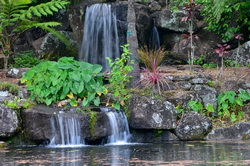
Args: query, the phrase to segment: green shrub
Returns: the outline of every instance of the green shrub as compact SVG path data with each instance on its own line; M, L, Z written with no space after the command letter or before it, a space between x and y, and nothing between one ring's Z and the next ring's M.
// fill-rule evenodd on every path
M14 63L10 65L13 67L18 68L30 68L38 64L39 62L40 64L40 60L36 57L35 56L32 51L23 51L25 52L21 52L16 54L14 60L13 58Z
M85 62L81 62L73 60L73 57L64 57L60 58L58 62L49 61L43 62L34 67L30 70L28 70L21 80L22 83L26 83L31 94L30 96L32 100L49 105L59 100L63 100L69 98L70 100L69 102L71 106L77 106L78 102L76 101L82 100L82 106L88 106L92 104L96 106L100 106L100 96L108 90L103 86L103 82L101 74L102 66L98 65L93 65Z
M232 91L227 91L223 93L220 93L219 97L218 95L218 116L222 119L230 119L231 122L233 122L244 118L244 114L241 110L241 107L244 106L244 102L249 101L250 99L250 95L247 91L243 90L240 90L238 95L236 92Z
M130 59L129 55L131 55L131 52L127 49L128 45L129 44L120 47L124 48L123 49L123 53L121 56L121 58L118 58L114 61L107 57L106 59L107 59L111 68L110 74L110 78L108 78L108 80L110 84L108 87L108 89L109 91L116 100L112 106L114 106L115 109L120 110L120 107L124 105L126 100L128 100L129 99L131 95L126 87L127 85L130 81L131 75L129 75L129 71L130 73L133 69L132 63L133 64L134 63L133 61L128 64L127 64L129 57ZM106 104L109 105L109 102Z
M212 68L216 68L217 66L218 65L214 62L210 62L209 64L203 64L202 67L204 68L208 68L208 69Z

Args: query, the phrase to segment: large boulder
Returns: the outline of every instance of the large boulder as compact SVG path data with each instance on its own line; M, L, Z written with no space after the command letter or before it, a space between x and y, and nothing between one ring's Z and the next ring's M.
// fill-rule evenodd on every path
M201 115L196 112L189 112L185 114L180 122L180 123L174 131L175 135L181 140L185 140L189 141L196 140L201 140L205 138L208 133L212 130L212 123L210 119L209 119L205 116Z
M56 60L63 56L76 56L77 54L76 48L76 44L74 40L73 39L73 34L72 32L62 31L60 33L68 38L70 43L69 44L70 47L66 47L66 46L61 40L56 37L51 33L49 33L42 37L36 40L32 43L36 53L41 56L45 56L43 57L50 60Z
M23 128L26 132L27 136L35 143L40 144L47 142L49 142L54 138L61 139L56 136L60 135L59 130L60 132L60 126L58 125L60 120L65 121L68 119L75 119L77 123L80 123L81 138L89 141L93 141L98 140L111 135L111 126L108 118L105 112L100 112L94 111L90 116L91 112L85 111L85 113L76 113L76 108L68 110L63 111L58 108L54 108L38 105L33 107L22 112ZM59 140L54 140L55 142L59 142Z
M131 128L136 129L172 129L176 128L176 123L177 115L176 110L174 105L168 101L163 100L155 97L143 96L138 96L136 95L131 97L130 104L130 113L129 124Z
M19 123L18 117L14 110L11 109L11 108L0 105L0 139L4 139L10 137L11 137L17 132Z
M250 41L249 41L245 43L240 47L235 49L229 52L225 57L226 60L235 60L235 62L237 58L238 64L239 64L243 66L249 65L250 63ZM237 57L237 53L238 51L238 55Z
M209 140L241 140L246 138L250 138L250 122L241 122L239 123L238 123L233 126L224 128L220 128L212 130L207 136L206 139Z

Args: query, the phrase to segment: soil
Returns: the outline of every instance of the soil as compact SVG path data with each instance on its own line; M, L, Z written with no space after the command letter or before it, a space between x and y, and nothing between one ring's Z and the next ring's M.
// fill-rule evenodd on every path
M6 71L2 70L0 70L0 82L9 82L13 84L19 84L20 79L7 77L6 75Z

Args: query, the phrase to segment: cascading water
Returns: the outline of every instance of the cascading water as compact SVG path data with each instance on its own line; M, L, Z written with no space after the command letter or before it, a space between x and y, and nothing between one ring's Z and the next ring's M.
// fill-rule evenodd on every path
M83 39L82 44L79 55L79 60L83 60L92 64L99 64L103 66L103 71L110 70L108 62L105 57L109 57L114 60L120 56L119 51L119 44L117 26L115 13L111 9L111 5L105 4L95 4L87 8L85 16L84 29Z
M155 19L153 19L153 28L152 28L150 37L149 46L150 49L154 49L156 50L160 48L160 42L159 33L156 26L155 25Z
M60 114L58 114L51 118L52 132L52 138L50 144L50 146L60 145L65 146L65 145L69 146L80 145L84 145L84 139L81 139L81 135L80 122L77 118L73 117L67 117Z
M107 110L109 109L105 108L100 109L105 112L107 112L107 115L109 119L111 127L112 133L112 135L108 137L108 139L107 143L110 144L123 144L128 142L130 135L130 133L127 119L124 113L125 112L119 111L120 112L114 111L109 111Z

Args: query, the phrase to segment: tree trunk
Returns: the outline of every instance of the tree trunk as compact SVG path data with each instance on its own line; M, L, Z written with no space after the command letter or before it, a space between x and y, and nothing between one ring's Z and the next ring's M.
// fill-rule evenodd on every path
M128 0L128 6L127 21L128 25L127 34L127 41L129 45L129 47L128 47L132 54L130 58L130 62L132 59L134 62L134 66L133 64L134 70L130 73L132 77L130 84L132 87L137 84L140 78L139 66L138 49L138 42L136 28L136 19L135 10L134 3L135 5L135 0Z

